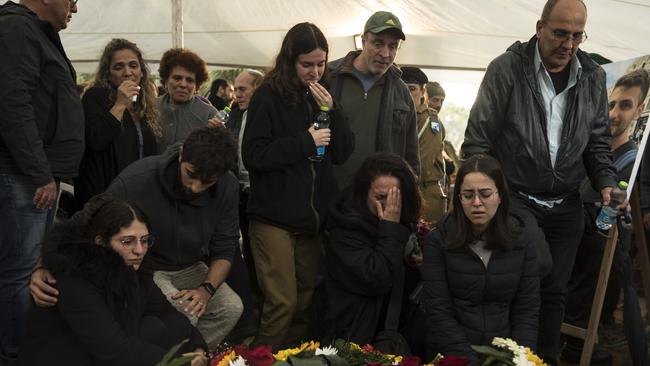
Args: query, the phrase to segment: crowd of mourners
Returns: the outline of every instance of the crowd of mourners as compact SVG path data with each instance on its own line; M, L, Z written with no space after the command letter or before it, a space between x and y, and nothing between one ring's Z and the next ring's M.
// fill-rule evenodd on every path
M210 79L204 59L187 48L166 50L159 62L160 87L155 84L140 47L127 39L113 39L103 48L94 80L80 91L59 35L78 10L77 0L21 0L0 7L0 365L155 365L172 346L189 339L177 353L193 352L192 365L206 365L206 352L225 342L270 346L277 350L315 339L325 344L339 338L362 344L390 343L429 362L438 354L464 356L477 366L480 356L469 346L490 344L494 337L507 337L535 351L550 365L579 359L583 341L559 335L562 322L586 328L607 233L594 225L601 206L608 205L618 181L629 181L638 148L629 135L644 109L650 77L642 68L623 75L608 95L603 69L578 47L586 40L587 9L582 0L547 0L530 40L513 44L489 64L470 115L462 147L457 151L445 138L445 127L438 116L446 95L421 69L393 63L405 36L399 18L384 10L372 14L363 27L362 48L330 61L328 41L316 24L298 23L287 32L273 65L266 71L244 70L232 81L215 79L206 98L197 92ZM619 248L602 321L611 322L620 291L630 277L632 242L629 225L619 225ZM63 183L74 183L74 197L67 207L71 217L54 219ZM641 166L641 209L650 209L650 167ZM612 362L609 354L597 348L592 362Z

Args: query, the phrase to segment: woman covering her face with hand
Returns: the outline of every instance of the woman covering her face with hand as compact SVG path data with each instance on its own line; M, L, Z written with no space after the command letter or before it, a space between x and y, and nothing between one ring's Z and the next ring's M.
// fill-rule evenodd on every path
M161 137L161 129L155 100L156 96L155 91L149 80L150 72L137 45L125 39L113 39L106 45L101 56L95 80L90 87L83 95L82 100L85 116L86 148L78 176L75 180L75 197L79 208L93 196L102 193L119 173L132 162L157 153L157 137Z
M325 217L328 201L335 186L332 174L332 164L342 164L352 152L354 144L352 133L344 122L330 94L322 84L326 70L328 44L322 32L312 23L300 23L291 28L285 36L274 66L257 89L250 102L242 143L242 157L250 177L250 193L247 212L250 222L249 231L253 256L260 288L265 297L256 343L277 346L298 342L306 337L307 319L305 311L310 303L315 283L320 250L319 236ZM314 120L321 106L329 108L330 128L315 129ZM326 147L322 161L309 160L322 145Z
M326 283L328 306L326 319L323 323L326 338L331 340L339 338L362 344L372 343L379 331L383 330L387 303L397 276L404 276L405 267L404 260L405 247L418 222L421 206L421 198L413 171L401 157L387 153L378 153L365 160L355 177L354 182L331 207L325 246L327 269L327 279ZM412 313L402 306L400 323L404 324ZM410 292L404 291L398 297L408 297Z
M526 226L523 220L509 212L509 193L505 178L497 160L489 156L476 155L465 161L458 171L453 196L453 209L429 235L423 249L424 258L423 271L423 302L428 320L427 339L428 343L427 356L432 359L437 353L470 357L474 363L478 362L478 356L469 346L490 344L494 337L506 337L532 349L536 348L540 304L538 260L532 233L536 228Z
M22 345L17 365L131 365L136 366L155 365L171 347L186 339L190 339L180 351L198 351L191 365L205 365L207 360L202 354L208 349L202 337L183 315L174 309L154 283L151 275L137 271L145 255L154 242L146 219L137 207L126 202L112 199L107 193L91 199L73 219L55 226L46 239L42 251L42 265L56 276L56 288L59 294L56 306L48 308L34 307L30 315L25 341Z

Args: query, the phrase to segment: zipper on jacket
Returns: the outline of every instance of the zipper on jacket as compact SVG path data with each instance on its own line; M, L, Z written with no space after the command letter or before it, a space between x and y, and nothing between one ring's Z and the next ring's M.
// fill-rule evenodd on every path
M180 234L177 226L176 231L176 236L177 256L180 264L181 262L182 264L181 258L181 254L180 237L179 239ZM180 222L179 218L179 214L178 201L174 200L175 209L176 217L176 223Z
M316 178L316 174L314 166L314 162L310 162L310 167L312 175L311 197L310 198L310 206L314 214L316 222L316 232L320 231L319 230L320 222L320 218L318 212L315 207L314 202L315 190Z

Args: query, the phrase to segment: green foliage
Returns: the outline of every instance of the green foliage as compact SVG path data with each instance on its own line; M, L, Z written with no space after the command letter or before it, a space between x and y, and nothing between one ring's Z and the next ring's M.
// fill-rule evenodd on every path
M444 124L446 136L446 140L450 141L456 149L459 149L464 139L464 135L469 115L470 110L452 103L445 104L440 114L440 118Z
M184 356L173 358L174 356L183 345L189 341L189 339L185 339L173 347L166 353L162 359L156 366L179 366L187 364L192 360L193 356Z

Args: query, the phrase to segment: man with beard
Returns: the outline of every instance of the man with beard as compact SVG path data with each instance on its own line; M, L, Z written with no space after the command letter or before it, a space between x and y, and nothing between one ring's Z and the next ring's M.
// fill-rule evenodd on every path
M334 168L334 175L340 189L352 183L353 177L365 159L376 152L390 152L396 154L406 160L419 176L420 170L420 161L416 127L416 112L408 89L400 78L401 72L394 63L400 44L405 38L401 23L395 15L389 12L380 11L373 14L366 22L362 38L362 51L351 51L343 58L328 63L327 80L329 84L329 90L337 105L355 136L355 150L345 163Z
M596 218L600 209L600 195L592 189L589 180L584 181L581 188L581 194L586 218L584 235L578 253L569 285L565 318L565 322L583 328L587 327L600 269L604 248L607 238L598 232L595 227ZM609 97L609 112L612 149L614 164L617 169L619 181L629 181L638 149L635 143L629 139L635 123L645 108L644 102L647 95L650 81L648 72L642 69L629 73L619 78ZM608 294L617 293L604 309L605 318L612 312L618 302L622 279L618 276L623 270L619 264L626 261L631 265L630 253L631 239L631 231L620 226L619 239L619 246L610 277ZM568 336L567 343L562 352L562 360L566 362L578 363L582 352L583 341L577 338ZM612 354L597 347L593 352L591 361L593 364L608 363L612 362Z
M229 273L239 236L238 219L238 181L231 172L236 162L236 143L227 129L206 126L193 130L183 143L170 148L162 155L144 158L131 164L119 174L106 191L116 198L136 204L146 214L156 239L143 262L140 271L152 272L154 281L175 307L189 318L202 334L210 348L214 349L237 323L243 308L240 298L224 281ZM32 293L38 305L53 303L54 288L43 287L41 291ZM47 297L40 296L47 292Z

